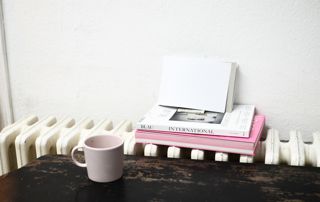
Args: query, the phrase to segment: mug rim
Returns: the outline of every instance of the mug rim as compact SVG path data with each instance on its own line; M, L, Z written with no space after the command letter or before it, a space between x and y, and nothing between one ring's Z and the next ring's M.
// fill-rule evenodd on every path
M84 147L88 148L92 150L101 151L112 150L120 147L124 144L124 140L119 136L106 134L107 135L100 134L102 135L96 135L88 137L84 140ZM87 143L87 141L91 139L95 138L98 137L110 137L115 138L121 141L120 144L118 144L114 146L110 147L106 147L100 148L89 146Z

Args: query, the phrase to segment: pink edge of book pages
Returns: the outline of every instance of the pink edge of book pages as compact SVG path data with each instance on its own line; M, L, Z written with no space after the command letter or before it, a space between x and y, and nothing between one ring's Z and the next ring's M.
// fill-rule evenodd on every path
M206 150L217 151L250 155L254 155L264 127L265 120L265 116L261 115L256 115L254 118L249 138L244 138L224 136L202 135L193 134L187 133L177 133L161 131L136 130L135 136L138 143L147 143L163 145L171 146L184 147L188 148Z

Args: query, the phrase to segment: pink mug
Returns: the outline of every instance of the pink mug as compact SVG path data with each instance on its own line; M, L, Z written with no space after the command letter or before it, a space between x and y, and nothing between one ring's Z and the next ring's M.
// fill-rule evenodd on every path
M87 167L87 171L89 179L96 182L111 182L116 180L120 178L123 174L123 140L121 137L113 135L98 135L96 136L91 136L86 139L85 140L83 145L74 147L71 153L71 156L75 164L80 167ZM85 163L81 163L76 159L74 153L80 149L84 151Z

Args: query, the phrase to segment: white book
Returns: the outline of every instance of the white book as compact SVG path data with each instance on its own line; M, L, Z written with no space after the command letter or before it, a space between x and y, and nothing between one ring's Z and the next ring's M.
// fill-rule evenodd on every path
M163 65L161 82L158 101L160 105L175 107L179 107L212 111L224 113L232 111L234 96L234 91L237 67L236 63L220 61L214 58L206 57L198 57L166 56L163 61Z
M156 105L137 123L137 129L142 130L164 131L180 133L201 134L240 137L249 137L251 127L255 109L254 105L234 105L232 112L220 113L186 109Z

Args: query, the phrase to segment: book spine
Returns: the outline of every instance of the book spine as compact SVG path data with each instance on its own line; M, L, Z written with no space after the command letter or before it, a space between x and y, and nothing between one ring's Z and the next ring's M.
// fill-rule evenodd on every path
M217 129L213 130L214 129L197 128L185 127L167 126L155 124L147 124L137 123L136 129L141 130L161 131L171 132L178 133L183 133L198 134L209 135L222 136L241 137L249 137L249 134L244 133L246 132L235 130L221 130Z
M205 145L199 144L185 143L173 141L165 141L153 139L145 138L147 139L140 137L136 137L136 141L139 143L151 144L162 145L173 146L185 148L198 149L202 150L215 151L230 153L235 153L239 154L248 155L252 156L255 155L255 150L245 149L230 148L226 147L216 146Z

